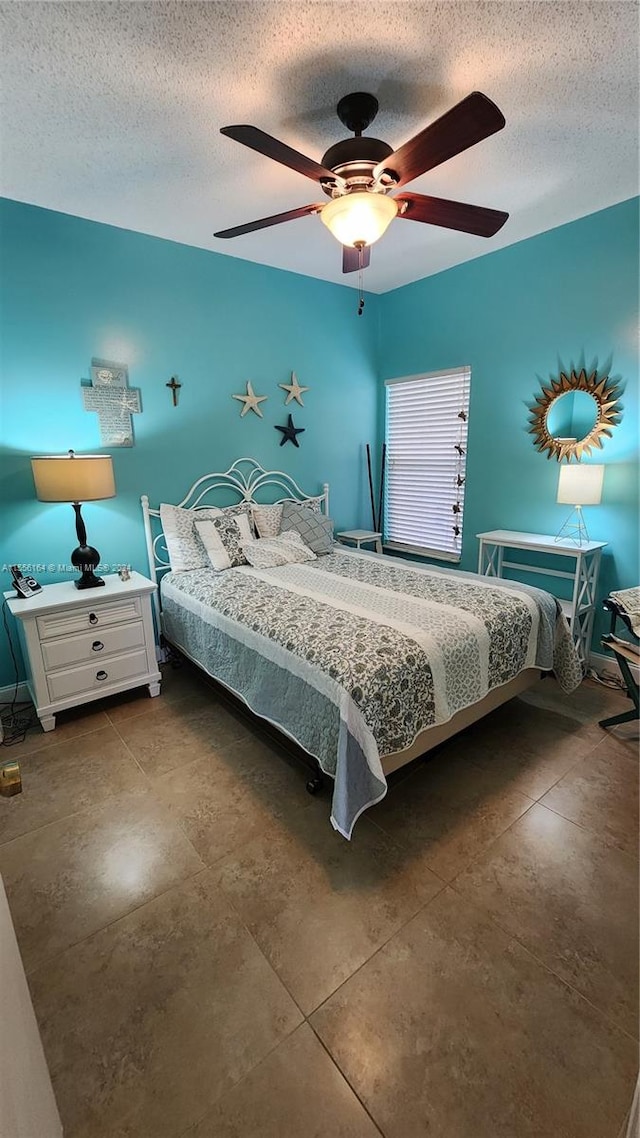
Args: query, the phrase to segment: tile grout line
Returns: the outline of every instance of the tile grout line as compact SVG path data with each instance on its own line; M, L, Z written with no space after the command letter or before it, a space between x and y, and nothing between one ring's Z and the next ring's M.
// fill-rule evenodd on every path
M458 870L450 880L442 878L431 866L426 863L430 872L440 879L444 881L446 885L450 885L459 876L473 865L479 858L484 857L487 852L514 826L529 813L533 806L538 805L537 800L531 799L524 795L520 796L528 800L529 804L523 812L511 822L476 855L473 856L470 860L462 869ZM412 853L410 846L403 844L400 839L395 839L405 853ZM374 823L381 832L388 838L392 837L387 831L383 829L380 823ZM464 814L464 810L460 810L460 814Z
M25 975L30 976L35 974L42 968L50 965L67 951L74 948L109 928L120 921L129 917L140 909L158 900L174 890L179 889L199 875L208 871L204 862L202 866L179 881L173 883L152 896L146 898L104 924L80 937L29 968L25 968Z
M220 882L216 880L214 883L216 888L221 894L265 961L270 970L275 976L299 1011L305 1023L308 1018L284 980L279 974L252 932L237 907ZM250 839L241 845L236 852L248 845L252 839ZM214 866L207 866L208 872L212 872ZM217 865L224 858L220 858L213 864ZM226 854L222 857L232 856L232 854Z
M510 943L516 944L521 948L542 968L557 979L561 984L575 995L580 1001L584 1001L597 1015L600 1020L619 1031L637 1046L639 1040L616 1020L612 1018L596 1005L583 993L558 973L525 944L513 933L501 924L490 911L462 893L451 883L449 887L455 892L457 897L464 903L470 905L480 913L507 937Z
M337 1060L333 1055L308 1019L307 1022L315 1037L325 1052L333 1066L336 1068L371 1121L375 1128L382 1138L386 1138L383 1130L343 1070Z
M61 815L42 824L26 830L5 841L0 838L0 849L20 839L39 832L59 822L75 817L95 807L103 805L111 798L117 797L119 793L128 793L126 792L109 793L103 798L80 808ZM148 780L146 773L139 764L135 756L122 737L116 726L105 712L108 721L106 725L101 726L67 740L52 742L51 746L62 746L66 742L72 743L87 738L88 736L107 729L113 730L118 740L124 747L137 768ZM23 756L19 760L41 755L50 748L44 747Z
M448 884L452 884L456 879L490 851L501 838L527 815L533 806L538 805L556 814L585 832L599 838L597 832L584 827L542 803L542 799L564 778L586 760L594 749L602 744L600 739L592 748L579 758L553 783L537 799L520 791L513 791L529 801L529 806L488 844L483 850L473 857L462 869L457 872ZM402 849L407 852L411 852L410 847L402 842L402 839L388 833L381 824L374 819L370 818L374 825L387 837L398 842ZM624 854L636 861L627 851L619 850ZM430 872L435 872L429 865ZM476 769L485 769L476 766Z
M309 1013L305 1013L285 981L280 975L245 922L243 917L221 883L216 882L216 886L221 892L274 973L300 1011L305 1020L311 1026L310 1017L329 999L337 992L388 944L391 939L440 895L449 884L431 870L428 871L440 882L440 888L428 900L424 902L404 921L385 938L362 963L316 1006ZM254 839L249 839L238 847L238 851L233 851L216 860L214 865L218 865L225 857L229 857L249 844ZM388 835L384 834L385 838L390 841Z
M51 741L42 746L30 751L25 751L20 753L16 760L19 763L26 759L31 759L35 756L41 755L55 746L61 746L67 743L73 743L85 738L89 735L94 734L112 725L105 711L104 713L107 718L107 723L97 727L93 727L80 733L67 738L55 737L55 727L52 732L42 733L51 736ZM8 746L0 745L0 756L6 751L8 757L15 748L16 750L21 746L21 742Z
M426 910L437 898L441 896L445 889L449 887L449 883L437 878L441 883L441 887L429 900L425 902L405 921L396 929L374 950L370 956L354 969L350 976L346 977L341 983L312 1010L306 1018L310 1021L310 1017L314 1015L348 983L386 947L394 937L404 930L407 925Z
M563 814L557 809L545 803L540 799L533 805L537 805L574 826L583 832L604 842L600 832L592 829ZM636 866L638 863L638 856L631 853L615 843L604 843L608 849L613 849L630 859Z
M264 1062L298 1030L308 1022L303 1018L302 1022L298 1024L288 1032L245 1072L231 1083L209 1105L203 1114L199 1116L197 1120L188 1124L185 1130L180 1131L174 1138L186 1138L196 1126L206 1119L211 1110L236 1088Z
M184 884L200 874L209 870L209 866L199 854L179 821L174 820L165 804L159 800L153 789L150 777L141 766L126 741L120 734L115 724L111 725L128 754L144 778L149 792L153 795L154 803L163 810L177 827L192 851L202 864L198 869L164 889L121 913L116 917L74 941L29 969L25 969L25 975L31 975L43 965L49 965L68 949L72 948L114 924L119 920L130 915L146 905L176 888L180 888ZM78 816L96 807L101 807L111 798L119 797L117 795L110 795L101 801L45 825L27 834L36 833L69 818Z

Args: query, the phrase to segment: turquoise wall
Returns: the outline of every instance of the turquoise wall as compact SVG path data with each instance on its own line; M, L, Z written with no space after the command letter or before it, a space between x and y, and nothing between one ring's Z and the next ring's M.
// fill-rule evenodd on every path
M636 199L384 295L368 297L364 318L356 318L354 290L9 201L0 201L0 345L3 520L0 547L3 588L9 588L8 563L66 564L75 539L71 507L36 502L28 459L34 453L112 452L118 493L114 500L85 506L88 535L107 563L129 562L143 572L147 568L138 495L146 491L154 503L182 495L197 476L249 454L268 468L281 467L312 492L326 479L331 483L331 511L339 528L370 523L363 451L365 441L382 438L382 379L468 364L472 367L468 476L462 569L477 567L477 532L494 527L556 533L567 511L555 502L559 466L536 451L527 430L527 406L544 380L561 366L599 364L625 384L623 422L592 460L607 463L603 506L584 511L592 536L608 541L600 593L638 583L638 203ZM142 389L143 414L134 417L135 445L132 449L100 448L97 417L83 410L79 381L88 377L92 356L127 362L131 385ZM303 409L294 404L294 421L307 429L299 450L279 446L274 424L285 422L284 395L276 384L288 381L292 369L309 388ZM243 390L247 378L268 398L261 421L251 414L242 419L232 394ZM0 687L13 681L4 639L0 644ZM183 384L176 410L164 385L174 373ZM37 574L43 582L69 577L55 570Z
M222 470L242 455L254 457L267 468L287 470L308 492L320 492L323 480L331 484L331 513L340 529L362 523L368 497L362 446L377 437L375 345L378 297L369 297L363 318L356 317L357 293L347 288L6 200L0 202L1 435L3 452L0 480L3 508L0 560L2 588L10 588L9 562L52 564L55 571L37 573L42 583L70 578L54 566L66 564L76 543L71 506L36 502L29 459L37 453L100 452L113 454L118 497L83 509L89 538L107 563L129 562L143 573L147 570L139 498L146 491L153 504L180 499L195 479L210 470ZM100 448L97 416L83 409L79 382L88 376L92 356L129 363L129 385L141 388L143 413L134 417L135 445L132 449ZM232 393L244 392L247 379L270 400L262 405L263 421L250 412L243 420ZM285 394L276 384L289 381L292 369L310 390L303 396L305 406L284 406ZM281 447L273 424L283 424L292 409L295 425L306 428L298 450L288 443ZM0 686L12 683L13 674L2 632ZM183 384L176 409L165 384L176 373Z
M478 551L476 533L495 528L556 534L569 510L556 503L559 464L536 451L527 429L527 406L545 381L562 367L598 366L624 384L622 421L602 448L585 461L606 463L602 506L584 511L591 538L606 541L599 594L639 584L638 561L638 202L636 198L384 295L381 299L378 365L382 379L467 365L472 368L466 500L461 569L476 570ZM593 644L596 651L603 624L599 619Z

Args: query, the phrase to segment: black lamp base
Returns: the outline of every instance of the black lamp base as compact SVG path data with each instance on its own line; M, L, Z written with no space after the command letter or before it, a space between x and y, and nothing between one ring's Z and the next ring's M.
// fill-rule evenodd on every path
M76 519L76 529L79 545L71 554L71 563L74 567L82 572L82 576L74 582L77 589L85 589L103 586L105 583L103 579L95 575L94 571L100 562L100 554L94 547L88 546L86 531L81 513L81 506L79 502L72 503Z
M71 562L74 567L82 572L82 576L74 582L77 589L85 589L104 586L104 579L95 575L94 571L100 561L100 554L95 548L87 545L81 545L71 553Z
M85 589L97 587L106 585L104 579L97 576L90 570L85 570L82 575L82 577L74 581L75 587L78 589Z

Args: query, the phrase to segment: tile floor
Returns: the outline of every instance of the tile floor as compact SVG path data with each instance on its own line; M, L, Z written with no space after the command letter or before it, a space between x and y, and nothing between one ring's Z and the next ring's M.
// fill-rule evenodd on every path
M588 682L568 699L547 679L394 780L387 798L359 821L351 845L334 833L328 821L328 796L308 797L305 771L273 734L266 733L186 666L166 670L162 696L151 701L144 690L61 716L54 735L35 731L5 754L21 759L24 792L0 803L0 863L67 1138L485 1138L621 1138L635 1083L638 1024L637 973L637 725L602 732L596 720L627 707L624 697Z

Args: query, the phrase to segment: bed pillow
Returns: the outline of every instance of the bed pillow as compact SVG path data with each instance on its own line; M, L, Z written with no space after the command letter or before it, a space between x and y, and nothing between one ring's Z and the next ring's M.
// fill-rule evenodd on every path
M298 503L284 502L281 526L281 532L288 530L296 530L315 554L323 554L331 552L333 547L333 523L332 519L312 510L308 506Z
M160 504L160 518L172 572L180 572L207 567L209 563L206 551L195 527L194 522L208 520L222 516L234 516L242 513L247 514L248 508L246 502L224 508L211 507L194 510L167 504Z
M263 539L275 537L280 533L283 505L281 504L267 505L253 504L252 511L252 519L259 538Z
M193 510L166 504L160 504L160 517L170 564L172 572L181 572L204 567L208 564L206 552L194 527L195 516ZM205 520L219 515L219 509L212 507L198 511L198 518Z
M264 569L291 563L300 563L316 559L316 555L305 543L297 531L286 531L278 536L251 541L243 545L243 551L249 564L257 568Z
M248 515L243 511L235 516L223 515L209 520L195 521L195 527L201 539L210 563L217 572L248 563L241 547L251 541L252 537Z

